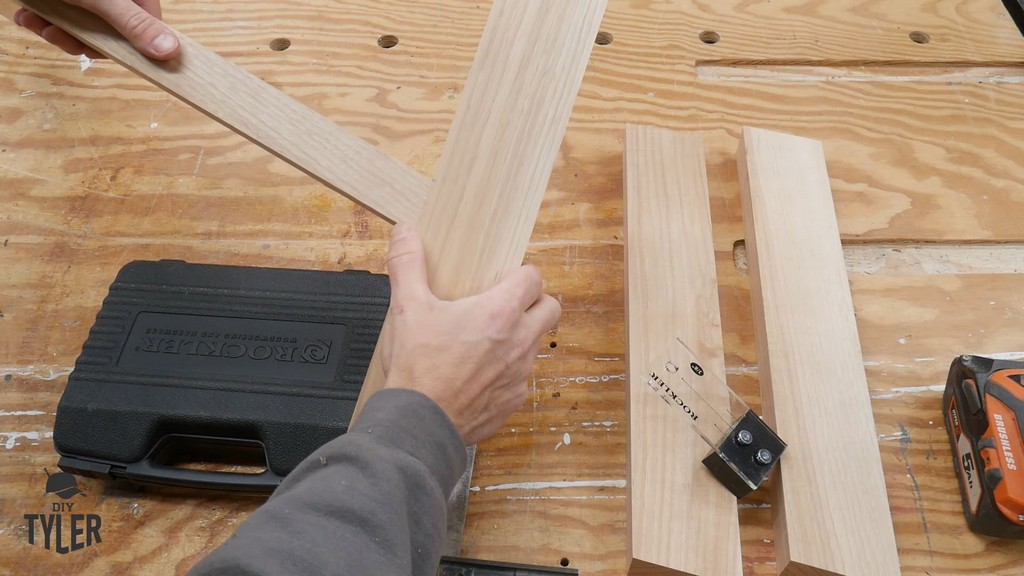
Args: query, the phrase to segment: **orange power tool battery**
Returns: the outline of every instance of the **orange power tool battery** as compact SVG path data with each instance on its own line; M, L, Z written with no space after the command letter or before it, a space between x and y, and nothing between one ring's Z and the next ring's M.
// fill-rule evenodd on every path
M971 530L980 534L1003 538L1024 539L1024 429L1024 362L1000 360L964 355L955 359L951 365L943 398L944 417L951 444L955 471L959 479L965 516Z

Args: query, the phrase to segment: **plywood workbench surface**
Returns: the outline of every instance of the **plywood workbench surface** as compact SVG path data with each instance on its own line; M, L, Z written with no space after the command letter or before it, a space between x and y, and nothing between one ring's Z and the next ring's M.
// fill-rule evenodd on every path
M903 575L1018 574L1024 571L1024 544L980 538L966 530L939 406L948 363L958 353L1024 352L1024 166L1024 41L998 0L681 1L611 0L528 251L565 309L557 331L539 352L529 400L497 437L480 446L463 551L468 556L557 565L563 558L589 576L621 576L626 568L622 148L626 122L704 133L707 155L727 368L730 382L754 403L758 379L735 159L739 127L748 124L823 141L843 239ZM226 538L261 500L226 496L194 496L86 480L79 508L103 517L103 543L63 556L28 544L24 515L48 509L44 470L57 464L50 437L56 403L108 285L124 262L168 258L206 263L382 271L388 225L113 63L68 57L4 20L0 25L0 573L181 573ZM182 31L424 174L433 174L484 24L489 2L370 0L281 3L166 0L164 16ZM765 492L741 501L740 517L745 575L775 575L771 512Z

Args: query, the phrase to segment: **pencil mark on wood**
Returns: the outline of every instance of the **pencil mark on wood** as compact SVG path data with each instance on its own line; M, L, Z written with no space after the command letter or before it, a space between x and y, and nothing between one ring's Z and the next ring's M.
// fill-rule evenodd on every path
M900 446L900 453L904 464L907 477L911 480L916 507L921 521L923 532L926 538L930 558L933 557L933 550L931 542L930 532L925 513L925 504L919 483L911 467L908 450L912 440L909 432L902 423L897 423L900 430L899 442Z

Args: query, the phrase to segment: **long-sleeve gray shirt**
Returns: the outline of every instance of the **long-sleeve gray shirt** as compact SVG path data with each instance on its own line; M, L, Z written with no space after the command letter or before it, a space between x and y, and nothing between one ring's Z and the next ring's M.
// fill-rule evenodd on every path
M386 389L371 396L358 419L346 434L322 446L290 473L266 504L254 512L225 543L192 569L193 576L234 574L299 575L328 574L350 576L435 576L445 529L447 498L466 467L466 454L461 436L443 410L426 396L410 390Z

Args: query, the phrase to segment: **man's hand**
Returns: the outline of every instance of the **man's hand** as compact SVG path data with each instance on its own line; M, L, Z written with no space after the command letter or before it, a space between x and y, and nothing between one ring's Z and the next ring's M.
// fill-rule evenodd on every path
M160 0L64 0L69 4L79 6L96 14L108 22L132 43L142 54L157 60L168 60L177 56L181 49L176 35L160 20L161 14ZM17 24L35 33L47 41L72 55L84 54L91 58L103 58L101 54L83 44L65 31L57 27L31 11L20 9L14 14L14 19Z
M388 260L388 268L392 290L390 307L391 325L382 338L382 360L386 376L385 387L409 388L423 393L439 404L453 421L468 446L492 436L527 398L527 379L531 372L538 341L560 319L561 307L555 299L543 293L540 273L534 266L523 266L511 272L498 284L482 294L454 301L443 301L434 296L428 285L424 252L421 240L412 226L398 223L393 230Z

